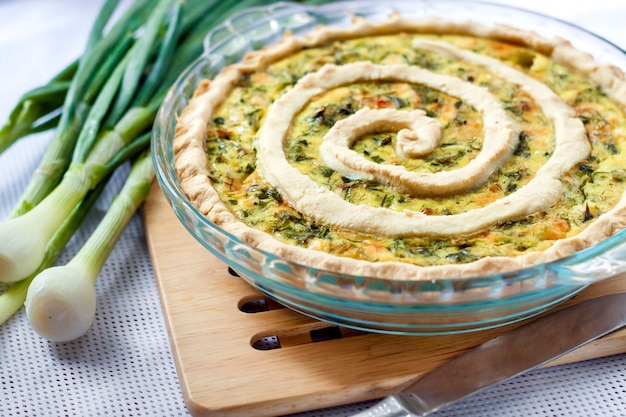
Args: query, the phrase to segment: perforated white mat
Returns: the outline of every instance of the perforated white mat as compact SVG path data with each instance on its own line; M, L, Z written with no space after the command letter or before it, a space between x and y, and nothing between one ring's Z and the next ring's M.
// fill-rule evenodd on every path
M135 216L106 265L97 283L98 309L94 325L86 336L75 342L60 344L46 342L32 332L22 311L0 328L0 417L47 416L189 416L184 403L171 352L148 252L141 217ZM611 357L535 371L480 393L434 415L447 417L526 416L626 416L626 354ZM22 93L45 82L81 52L88 30L102 1L64 0L2 0L0 4L0 123L5 121L11 108ZM524 7L544 12L579 24L626 47L626 2L606 0L589 2L551 1L524 1ZM6 218L36 165L50 134L41 134L22 141L0 156L0 218ZM119 176L111 185L92 214L69 245L59 261L66 262L97 224L107 203L122 184ZM297 414L302 417L348 416L370 403Z

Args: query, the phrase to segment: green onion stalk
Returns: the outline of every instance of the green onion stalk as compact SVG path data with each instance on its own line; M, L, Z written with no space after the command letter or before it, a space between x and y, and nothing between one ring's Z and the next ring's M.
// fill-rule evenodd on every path
M74 75L78 66L76 61L62 71L45 85L31 90L24 94L10 113L7 121L0 129L0 153L3 152L19 139L34 133L42 132L57 126L60 118L60 110L70 85L70 81Z
M47 244L44 260L35 273L25 279L10 285L7 290L0 294L0 325L4 323L14 315L23 305L25 301L29 285L38 273L52 266L55 262L67 243L78 229L103 191L109 179L103 181L93 190L84 199L73 211L64 222Z
M112 128L102 128L102 121L111 106L120 102L114 100L125 95L134 95L138 88L138 83L122 84L128 73L134 74L137 70L133 64L136 56L146 55L145 50L151 50L155 41L154 31L148 31L149 42L135 43L142 48L130 48L104 85L89 113L72 154L71 163L58 185L35 207L23 214L0 223L0 281L7 283L19 281L31 275L39 266L44 258L47 243L66 218L76 206L108 173L106 167L119 151L150 128L161 100L152 100L144 107L131 108L121 115ZM171 5L172 0L161 0L148 21L149 26L160 25Z
M115 159L117 154L127 146L132 146L134 139L149 127L156 111L154 103L152 107L131 109L118 123L114 129L105 131L96 143L84 162L80 162L70 166L59 185L37 206L25 214L0 223L0 282L10 283L24 279L33 273L39 266L43 260L47 243L66 218L83 199L89 191L109 174L108 166L110 161Z
M150 133L143 135L122 149L115 157L111 159L105 170L108 174L107 178L100 182L97 187L90 191L83 200L72 212L55 233L47 245L43 261L37 270L27 278L11 284L7 290L0 295L0 325L4 323L18 311L24 303L30 284L36 275L53 265L69 240L80 226L106 185L114 170L140 153L145 152L148 147L150 139Z
M131 218L147 196L154 176L154 170L150 153L145 151L133 164L123 187L112 203L102 220L85 244L67 264L47 268L37 275L30 283L25 301L26 314L33 329L42 337L52 342L67 342L78 338L86 333L93 323L96 309L96 294L94 285L102 268Z
M112 27L107 34L103 34L105 27L109 24L112 13L120 0L106 0L90 32L85 51L79 60L66 93L57 126L53 137L11 216L16 217L28 211L38 204L58 184L71 161L71 156L79 134L92 104L83 99L89 90L97 90L106 82L108 74L99 71L109 54L128 34L140 28L154 1L139 0L132 4L125 13Z

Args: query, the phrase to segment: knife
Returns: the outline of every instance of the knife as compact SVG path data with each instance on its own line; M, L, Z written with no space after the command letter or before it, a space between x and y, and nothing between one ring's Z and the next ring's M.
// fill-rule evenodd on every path
M354 417L401 417L426 416L444 407L493 385L545 364L579 347L626 325L626 292L604 296L582 302L539 318L496 337L472 349L428 373L400 392L390 395L369 409L352 416Z

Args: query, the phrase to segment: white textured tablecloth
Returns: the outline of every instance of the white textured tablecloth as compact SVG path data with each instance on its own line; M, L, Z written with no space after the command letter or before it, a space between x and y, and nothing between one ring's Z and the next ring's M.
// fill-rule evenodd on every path
M74 342L63 344L50 343L38 337L30 328L22 311L0 328L0 416L188 416L174 364L147 248L142 221L139 215L133 219L106 265L97 283L98 307L95 323L87 335ZM0 0L0 124L5 121L10 110L23 92L44 83L79 54L84 45L87 33L102 2L97 0ZM447 417L458 416L626 416L626 354L610 357L534 371L492 388L434 415ZM626 48L626 0L571 1L531 0L501 2L541 12L578 24ZM51 134L45 133L21 141L0 156L0 218L6 218L36 165ZM60 262L67 261L93 229L102 215L107 203L122 183L119 177L111 186L60 258ZM301 416L348 416L360 407L355 405L305 413Z

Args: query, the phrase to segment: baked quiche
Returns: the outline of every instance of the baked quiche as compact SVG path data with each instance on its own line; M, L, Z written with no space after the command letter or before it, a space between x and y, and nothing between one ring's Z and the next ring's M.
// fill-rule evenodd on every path
M503 25L488 26L471 22L453 22L435 18L411 18L395 15L377 23L356 17L348 28L318 27L306 36L285 35L281 42L253 52L201 84L178 120L174 142L175 166L182 189L199 211L215 224L250 244L289 260L340 273L398 279L462 277L514 270L567 256L611 236L626 225L626 117L626 84L624 74L614 66L601 64L563 38L544 38L536 33Z

